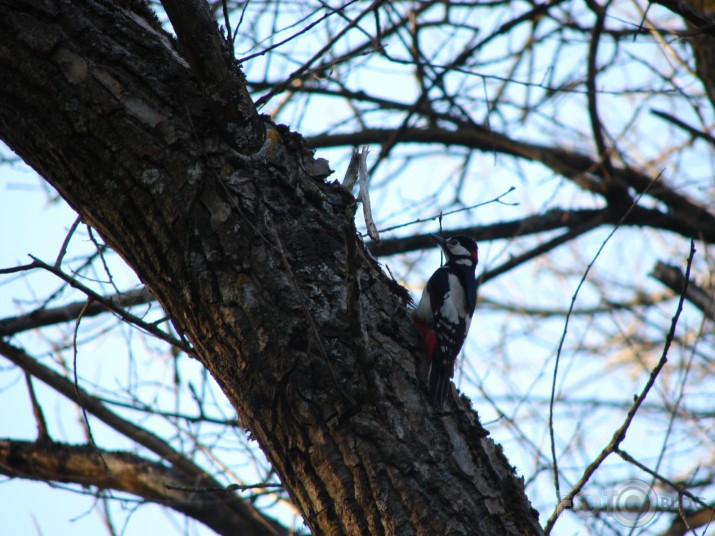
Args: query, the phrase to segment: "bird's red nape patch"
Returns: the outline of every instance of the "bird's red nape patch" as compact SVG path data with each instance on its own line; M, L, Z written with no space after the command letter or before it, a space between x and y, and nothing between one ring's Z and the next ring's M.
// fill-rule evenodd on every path
M437 344L437 339L436 332L418 320L415 319L414 322L417 329L424 341L427 355L431 361L435 348L436 349Z

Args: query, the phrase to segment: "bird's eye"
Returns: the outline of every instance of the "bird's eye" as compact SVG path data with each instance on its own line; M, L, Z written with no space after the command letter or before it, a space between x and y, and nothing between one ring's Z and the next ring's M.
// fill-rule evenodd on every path
M449 244L454 246L458 244L458 241L455 239L453 238L449 240Z

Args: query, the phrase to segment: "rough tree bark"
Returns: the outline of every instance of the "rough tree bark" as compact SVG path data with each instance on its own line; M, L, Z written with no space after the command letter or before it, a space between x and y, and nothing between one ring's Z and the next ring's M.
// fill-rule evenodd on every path
M518 479L499 448L484 433L465 400L456 401L459 411L444 416L432 413L421 374L423 354L407 315L403 291L371 260L356 237L353 219L355 201L339 184L325 181L327 166L306 150L299 135L256 115L242 88L217 95L223 84L242 84L241 76L208 80L217 64L186 52L191 43L180 32L178 48L135 3L104 0L0 1L0 138L59 191L63 198L137 271L194 349L195 356L211 372L276 469L315 534L536 534L542 532ZM238 123L226 124L216 112L232 94Z

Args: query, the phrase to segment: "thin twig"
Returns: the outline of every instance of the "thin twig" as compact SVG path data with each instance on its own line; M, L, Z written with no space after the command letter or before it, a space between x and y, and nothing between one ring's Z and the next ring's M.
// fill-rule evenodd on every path
M497 203L508 206L518 206L519 202L505 202L501 200L516 189L512 185L509 189L496 197L490 200L473 205L437 214L424 218L419 218L408 222L385 228L378 230L382 233L429 221L440 219L444 216L446 216L472 210L492 203Z
M340 7L328 12L318 19L309 24L298 32L289 36L285 39L266 48L258 52L243 57L238 60L239 63L243 63L266 54L271 51L284 45L302 35L308 32L317 25L333 15L340 12L358 0L351 0L348 4L340 6Z
M75 322L72 341L73 353L73 378L76 397L76 401L81 409L87 432L89 443L94 447L103 463L107 472L111 474L111 470L96 444L88 417L84 401L79 387L77 362L78 354L78 346L77 339L79 330L79 326L84 312L91 303L91 298L88 298L83 309L78 316Z
M287 79L277 85L270 91L255 101L255 105L257 109L264 105L274 96L283 91L295 80L303 75L311 66L314 62L323 57L325 53L333 47L337 41L351 29L357 25L363 17L377 8L385 0L374 0L365 10L358 14L355 18L334 36L327 44L314 54L311 58L295 71L289 75Z
M549 408L549 417L548 422L552 460L552 466L554 483L557 500L561 504L558 464L556 453L555 439L553 422L554 406L556 394L556 385L558 374L558 369L561 355L566 336L571 315L574 308L577 297L590 271L606 245L639 202L641 198L645 195L652 185L659 179L661 174L658 174L644 191L640 193L623 215L603 242L586 268L572 297L568 312L565 319L563 332L558 347L555 360L554 367Z
M675 314L672 319L670 328L666 337L662 354L660 360L651 372L649 378L641 392L635 399L623 423L614 433L609 443L586 469L580 479L567 495L559 503L550 517L545 527L545 532L549 534L562 511L571 507L574 499L580 492L604 460L617 449L626 436L627 431L638 410L653 386L660 372L667 362L667 355L674 338L678 321L683 308L689 280L692 263L695 253L695 242L691 239L689 256L687 260L686 277Z
M525 263L538 256L542 255L563 244L568 243L579 236L591 231L605 222L604 217L600 215L576 227L571 228L564 233L547 242L543 243L536 247L520 255L511 258L499 266L483 273L478 279L480 285L505 273Z
M679 494L687 497L696 503L706 508L710 506L700 498L694 495L682 486L674 482L639 462L628 453L617 446L612 451L625 461L634 465L658 480L669 486Z
M613 189L613 167L609 151L605 143L604 128L599 116L596 88L596 80L598 72L597 59L599 44L604 27L607 10L611 0L607 1L603 7L594 2L587 0L587 4L596 15L596 19L592 31L591 41L588 54L586 84L587 88L588 108L594 140L603 172L604 194Z
M25 370L25 378L33 410L33 414L35 418L37 426L37 442L51 441L49 434L45 417L36 395L32 381L31 375Z
M367 164L368 146L363 146L360 151L358 162L358 177L360 188L358 197L362 202L364 219L369 237L375 242L380 242L379 233L373 219L369 193Z
M90 240L94 245L97 251L97 255L98 255L108 279L108 282L113 288L116 293L120 292L118 288L114 282L114 278L112 274L104 254L105 250L106 252L107 247L99 242L95 236L91 226L87 225L87 230Z
M12 267L0 269L0 275L12 274L21 272L28 271L35 269L39 267L35 262L26 264Z
M222 0L222 8L223 14L226 33L226 39L231 53L234 54L234 36L232 32L230 20L229 15L229 11L226 0Z
M59 268L64 257L66 253L69 243L77 228L81 222L81 217L78 215L74 222L70 228L60 248L60 250L54 264L54 267Z
M100 303L113 312L126 322L133 324L150 334L170 344L191 356L197 355L190 346L123 309L119 307L113 302L80 283L75 279L58 268L50 265L30 255L33 260L35 266L46 270L52 273L67 283L72 287L82 292L89 298Z

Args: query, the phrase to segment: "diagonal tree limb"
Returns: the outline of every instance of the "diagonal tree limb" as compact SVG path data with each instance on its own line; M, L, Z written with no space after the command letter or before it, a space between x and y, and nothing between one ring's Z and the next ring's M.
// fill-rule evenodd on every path
M0 473L12 478L19 478L49 482L70 483L94 487L100 490L111 490L132 494L144 500L165 505L202 523L221 534L234 534L242 525L224 525L222 510L227 510L223 505L232 494L225 487L212 491L197 490L195 478L179 470L125 451L100 451L90 445L75 445L53 442L32 442L4 439L0 439ZM274 530L265 530L262 534L288 534L287 530L274 523Z
M712 291L707 291L690 280L687 287L686 299L699 309L710 319L715 321L715 298ZM650 275L675 292L679 292L685 284L685 276L681 270L677 267L671 266L659 261L654 268Z
M570 228L564 233L527 251L508 260L501 265L486 272L479 276L478 281L479 285L484 283L535 258L548 252L561 245L572 242L577 237L587 233L602 224L600 218L594 218L593 220L585 222L584 224Z
M715 136L703 131L701 131L691 125L669 113L659 110L651 109L651 114L661 118L670 123L678 127L691 135L693 139L703 139L711 144L715 145Z
M162 0L162 4L178 37L180 50L187 59L201 87L209 105L214 119L223 132L229 144L247 152L254 152L262 146L264 139L264 131L261 125L261 120L246 89L244 75L235 61L226 41L221 34L210 10L209 6L205 0Z
M76 320L87 304L86 299L59 307L53 308L40 308L26 314L0 319L0 336L7 336L37 328ZM104 301L112 304L116 307L125 308L145 304L156 300L146 287L140 288L104 297ZM96 316L105 312L117 311L100 302L94 301L84 310L83 317Z
M424 128L408 128L401 132L401 141L405 143L428 143L449 145L503 154L538 162L575 183L584 190L603 196L601 165L588 155L570 150L516 140L481 126L474 126L464 123L459 130L450 130L436 127ZM715 215L706 207L673 190L661 181L654 185L652 177L635 169L613 166L613 185L622 188L633 188L638 194L648 190L648 196L666 204L669 208L668 219L673 227L687 231L683 236L700 238L715 243ZM330 147L361 144L382 144L390 141L393 130L384 129L366 129L356 133L315 136L307 140L312 147Z
M656 210L635 206L622 222L607 209L581 209L571 210L553 209L544 213L514 220L485 225L451 228L445 232L449 234L465 234L473 236L478 240L494 240L514 238L562 229L573 230L596 220L604 225L619 223L626 226L649 226L688 236L695 230L688 226L681 226L682 222ZM409 236L389 239L382 239L380 243L370 243L369 247L372 254L378 257L387 256L425 249L433 247L428 234L417 234ZM715 241L715 231L711 237Z
M55 275L72 287L84 293L90 300L98 302L118 315L125 321L137 326L151 334L190 355L194 356L194 353L188 345L182 341L157 328L153 325L144 321L140 318L124 310L102 296L64 272L59 268L50 265L32 256L35 267L41 268ZM80 310L79 315L84 309L84 304Z
M180 471L184 475L183 480L192 482L193 487L216 489L223 488L221 484L209 475L204 470L153 433L126 420L112 411L88 392L39 362L22 350L5 342L0 339L0 354L32 376L40 380L70 400L75 401L77 390L80 394L86 411L129 439L144 447L172 465L175 471ZM211 528L222 534L239 532L243 534L259 536L285 534L286 529L274 521L258 512L255 508L234 495L230 497L222 497L214 502L212 509L213 515ZM101 458L97 453L97 463L102 463Z
M682 0L652 0L652 3L660 5L674 13L678 14L703 33L708 35L715 36L715 20L712 18L688 5L688 3Z

